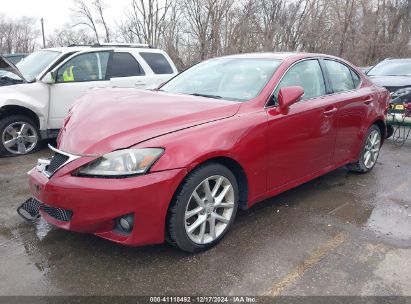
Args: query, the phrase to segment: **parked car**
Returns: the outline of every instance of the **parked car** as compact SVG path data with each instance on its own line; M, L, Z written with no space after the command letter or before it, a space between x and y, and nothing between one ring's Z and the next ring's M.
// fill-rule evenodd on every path
M164 51L152 48L145 45L101 44L92 46L76 46L60 48L45 49L33 53L15 66L5 58L0 58L0 67L8 72L0 78L0 155L9 154L13 155L24 154L34 151L39 147L41 140L56 137L70 108L79 97L92 88L101 87L117 87L154 88L177 74L177 70L170 58Z
M376 163L386 131L385 116L389 94L384 88L377 87L349 63L336 57L314 54L278 53L238 55L212 59L194 66L169 81L157 90L103 89L90 92L76 104L66 119L51 160L39 160L39 165L30 172L29 184L33 197L19 208L19 214L28 219L34 219L40 213L49 223L64 229L94 234L114 242L132 246L160 243L166 240L185 251L195 252L207 249L219 242L231 227L238 208L246 209L263 200L345 165L352 171L364 173L370 171Z
M23 53L14 53L10 54L3 54L2 56L6 58L11 62L14 64L16 64L26 57L29 54Z
M14 65L21 61L21 60L27 56L27 54L21 53L16 53L12 54L7 54L1 55L5 58L9 60L8 61ZM9 71L0 69L0 77L4 76L4 75Z
M393 113L400 113L404 111L404 103L411 103L411 58L406 59L386 59L379 63L367 73L371 80L376 84L384 87L390 92L392 99L390 103L390 108ZM391 136L395 129L390 125L388 125L388 135Z
M359 68L362 72L366 74L372 67L373 66L368 66L366 67L359 67Z
M378 85L386 88L391 94L394 98L398 96L402 95L406 92L411 91L411 59L386 59L379 63L370 70L369 70L367 74L374 83Z

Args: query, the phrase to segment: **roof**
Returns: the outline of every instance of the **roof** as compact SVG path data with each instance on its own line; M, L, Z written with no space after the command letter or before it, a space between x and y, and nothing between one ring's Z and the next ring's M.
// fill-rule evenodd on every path
M398 62L411 61L411 58L388 58L383 60L384 61L391 61Z
M267 59L271 59L284 60L288 58L297 57L295 58L314 57L334 57L329 55L323 54L312 53L296 52L261 52L259 53L253 53L237 54L233 55L225 56L225 58L246 58Z
M92 46L85 45L83 46L78 46L58 47L41 49L44 50L48 51L69 52L77 52L91 50L110 50L117 49L126 50L151 51L155 52L156 51L160 51L162 50L156 48L138 47L134 47L120 46L122 47L112 45Z

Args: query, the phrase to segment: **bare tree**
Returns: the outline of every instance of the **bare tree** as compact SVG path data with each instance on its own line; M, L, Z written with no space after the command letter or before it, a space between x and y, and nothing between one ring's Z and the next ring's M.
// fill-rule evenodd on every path
M97 20L97 22L102 24L105 34L105 40L106 42L110 42L110 29L108 25L104 16L104 12L107 7L105 3L101 0L94 0L93 5L95 9L99 16L99 20Z
M70 27L68 24L60 29L53 30L55 31L52 34L48 36L47 41L47 47L69 46L70 45L92 44L95 40L94 38L86 29L82 28L75 29Z
M100 42L99 37L97 26L97 21L93 15L92 12L92 8L84 1L86 0L75 0L73 1L74 7L73 5L72 11L74 15L74 22L73 27L78 26L85 26L91 29L95 36L95 38L98 44Z
M123 33L125 30L126 36L132 34L132 40L142 43L146 43L152 45L158 45L160 41L161 37L164 33L164 27L167 13L170 7L170 0L131 0L131 8L126 10L126 20L123 24Z
M303 51L327 53L345 58L358 65L371 65L385 57L410 56L411 18L411 0L219 0L130 0L124 16L115 21L107 19L109 8L104 0L73 0L73 11L74 24L55 31L47 40L50 46L104 41L133 42L147 43L165 49L181 69L192 64L211 57L236 53L267 51ZM30 19L9 20L0 15L0 51L5 52L24 50L29 51L33 49L38 35L34 20Z
M16 52L29 53L33 51L37 46L37 39L39 38L40 32L37 26L35 19L24 17L14 20L10 19L6 19L3 15L0 15L0 53L12 53Z

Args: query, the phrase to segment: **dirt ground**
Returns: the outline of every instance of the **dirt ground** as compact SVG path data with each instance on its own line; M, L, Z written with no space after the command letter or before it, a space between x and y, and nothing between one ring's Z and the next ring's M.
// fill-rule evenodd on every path
M16 208L29 196L26 172L34 166L37 158L49 155L49 151L45 148L38 153L27 156L0 159L0 295L221 295L411 295L411 141L399 149L389 139L382 150L378 163L372 172L366 175L349 173L346 169L342 168L264 202L239 214L232 230L219 245L204 253L193 255L183 253L165 244L139 248L126 248L92 236L55 229L42 220L32 224L23 221L16 213Z

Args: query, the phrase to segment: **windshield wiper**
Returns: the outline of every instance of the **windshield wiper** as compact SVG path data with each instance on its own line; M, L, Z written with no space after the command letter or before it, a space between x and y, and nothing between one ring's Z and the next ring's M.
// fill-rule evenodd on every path
M188 95L196 96L205 97L207 98L222 99L222 96L214 95L205 94L197 93L193 93Z

